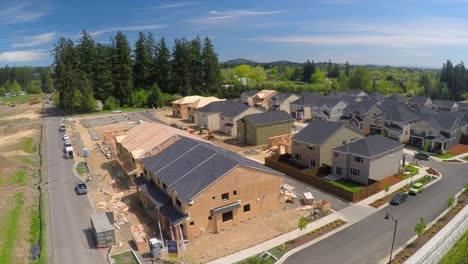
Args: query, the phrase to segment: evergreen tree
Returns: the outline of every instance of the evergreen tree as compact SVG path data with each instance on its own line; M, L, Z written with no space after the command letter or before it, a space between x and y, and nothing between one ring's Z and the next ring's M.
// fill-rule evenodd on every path
M328 78L332 78L333 76L333 66L331 61L330 58L327 64L327 76Z
M344 73L345 71L345 76L349 78L350 76L350 63L349 65L348 60L345 64L345 68Z
M113 49L111 46L98 43L96 46L96 57L94 65L93 84L93 91L94 97L102 101L104 101L113 94L114 87L113 80L113 66L112 61Z
M51 93L53 90L53 85L52 80L50 76L49 71L48 69L43 69L41 73L41 88L42 92L47 93Z
M147 51L149 52L149 59L150 57L149 66L149 74L146 80L145 81L145 85L148 89L152 87L152 85L157 81L156 66L155 68L157 49L157 44L155 39L153 33L149 32L150 33L147 33L145 46L147 47Z
M146 37L144 33L140 32L138 38L135 43L134 58L133 72L134 86L140 88L146 87L151 85L150 75L151 75L152 52L150 47L148 46L148 42Z
M310 76L316 72L316 67L314 61L311 62L308 60L304 63L303 68L303 76L302 81L305 82L310 82Z
M171 55L164 38L161 38L156 47L154 68L155 78L156 82L163 92L170 92L170 81L171 63L170 59Z
M190 95L192 94L191 79L191 46L189 42L184 38L180 39L175 39L174 46L172 54L173 56L171 73L171 94L179 94L183 96Z
M130 47L126 37L120 30L116 35L113 41L113 63L114 97L120 101L122 105L129 105L131 102L130 98L133 91L132 61Z
M96 54L95 43L90 34L84 30L81 33L81 38L77 47L77 51L79 56L80 70L84 72L88 80L90 80L94 74L94 64L96 60Z
M200 38L198 36L190 42L191 49L190 54L191 59L190 62L190 71L191 79L190 84L191 82L192 91L194 94L198 94L200 95L209 92L203 87L204 85L202 55Z
M203 71L202 73L204 89L208 94L219 94L219 92L221 81L220 65L218 60L217 55L214 50L214 48L209 38L207 36L204 40L203 50L201 55L202 59L202 67Z

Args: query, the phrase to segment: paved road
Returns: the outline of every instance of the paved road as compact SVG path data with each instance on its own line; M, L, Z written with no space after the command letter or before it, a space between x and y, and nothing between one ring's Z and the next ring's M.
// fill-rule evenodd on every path
M95 245L92 234L89 230L90 226L90 215L93 211L87 195L77 196L74 190L74 186L79 179L75 177L72 169L74 162L73 160L66 160L62 158L63 148L62 134L58 130L61 117L48 117L45 121L45 140L46 173L45 184L46 204L46 225L47 253L48 263L61 264L102 263L106 263L104 251L95 249Z
M395 249L401 246L414 235L413 228L422 216L428 224L447 208L448 197L455 194L462 189L464 183L468 181L468 164L450 164L431 161L428 162L421 162L442 172L444 176L441 180L430 186L422 193L416 197L410 196L408 201L398 206L389 206L337 233L294 254L284 262L291 264L312 264L316 263L339 264L356 264L377 263L390 254L394 225L391 220L383 220L388 211L398 220L398 227L395 244Z

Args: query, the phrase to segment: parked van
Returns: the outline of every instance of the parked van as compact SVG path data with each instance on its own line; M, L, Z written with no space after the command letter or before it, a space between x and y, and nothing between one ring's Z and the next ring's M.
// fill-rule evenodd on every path
M65 124L61 124L59 130L61 132L65 132L66 130L66 125Z

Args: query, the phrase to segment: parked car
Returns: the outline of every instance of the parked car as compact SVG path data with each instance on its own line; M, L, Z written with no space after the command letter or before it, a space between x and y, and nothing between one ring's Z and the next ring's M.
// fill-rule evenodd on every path
M72 146L70 140L66 140L64 143L65 148L66 147L68 147Z
M65 141L70 140L69 136L66 134L63 136L63 140Z
M76 184L76 190L79 195L86 194L87 194L88 190L87 192L87 187L85 182L81 181Z
M66 125L65 124L61 124L59 130L61 132L65 132L66 130Z
M417 152L414 156L416 159L428 161L430 158L430 154L426 152Z
M115 110L111 112L115 114L118 113L122 113L122 111L120 110Z
M422 192L423 190L423 184L421 183L415 183L410 187L409 192L409 194L412 195L417 195L417 194Z
M398 205L406 201L408 196L408 194L402 192L398 192L400 193L395 194L392 198L390 202L390 204L394 205Z

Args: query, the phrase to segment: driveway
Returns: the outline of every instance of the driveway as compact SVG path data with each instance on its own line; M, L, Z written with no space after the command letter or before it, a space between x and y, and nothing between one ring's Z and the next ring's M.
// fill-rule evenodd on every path
M422 216L427 224L432 221L447 208L447 200L463 188L464 183L468 181L468 164L450 164L433 161L421 162L421 163L439 170L444 176L441 180L425 189L419 196L409 197L408 201L398 206L389 206L333 235L314 244L290 256L284 263L304 264L325 263L333 264L337 263L356 264L377 263L390 254L394 225L392 221L383 219L388 211L398 220L398 228L395 243L395 249L401 246L414 235L414 227Z
M105 255L104 251L95 249L95 244L94 239L90 230L90 215L94 213L87 195L78 196L74 190L75 184L80 180L74 176L72 169L74 164L74 160L67 160L63 159L63 144L62 135L64 134L59 132L59 124L62 117L49 117L44 121L45 155L46 173L45 181L46 215L47 263L63 264L100 263L106 263Z

